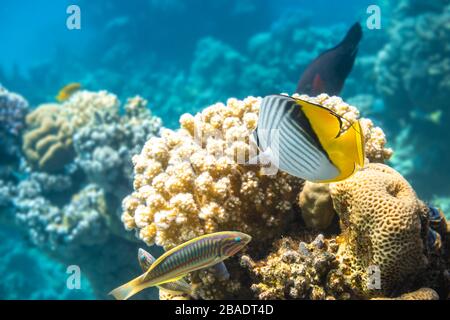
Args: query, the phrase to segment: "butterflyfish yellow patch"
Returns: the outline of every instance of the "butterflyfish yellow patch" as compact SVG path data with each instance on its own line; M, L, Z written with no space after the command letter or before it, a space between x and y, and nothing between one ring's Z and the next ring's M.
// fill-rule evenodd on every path
M299 99L295 99L288 96L278 95L264 97L260 109L260 114L257 128L254 133L255 140L263 156L268 157L272 163L276 163L279 169L288 173L306 180L318 182L329 182L342 180L349 177L364 163L364 144L360 124L356 122L343 132L343 121L347 121L328 108Z

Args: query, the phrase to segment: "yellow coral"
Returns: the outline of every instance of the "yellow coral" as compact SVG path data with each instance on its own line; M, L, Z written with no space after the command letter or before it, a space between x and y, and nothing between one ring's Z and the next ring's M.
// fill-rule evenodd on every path
M417 197L414 191L405 179L392 168L382 164L368 164L365 168L358 172L351 178L339 183L334 183L330 185L334 206L339 215L343 231L339 253L341 261L347 263L357 277L354 283L364 295L375 295L390 294L407 280L417 276L426 266L427 260L424 254L424 246L421 236L421 221L427 215L427 209ZM368 283L370 269L380 271L381 288L370 287Z
M180 118L181 129L177 131L165 130L160 138L153 138L147 142L141 153L133 158L135 169L134 187L135 191L123 201L124 212L122 218L127 229L138 229L140 238L149 244L155 243L166 248L172 247L196 236L220 230L238 230L251 234L257 243L262 240L272 239L279 234L289 219L296 194L300 190L301 180L280 172L274 176L264 175L259 167L239 164L244 162L250 151L248 136L256 126L260 99L250 97L244 100L229 99L227 105L217 104L211 106L194 116L186 114Z

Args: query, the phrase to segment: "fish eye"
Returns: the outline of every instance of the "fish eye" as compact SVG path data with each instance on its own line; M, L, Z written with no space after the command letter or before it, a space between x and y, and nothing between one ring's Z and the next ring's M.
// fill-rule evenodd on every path
M235 240L235 242L241 242L241 238L240 237L236 237Z

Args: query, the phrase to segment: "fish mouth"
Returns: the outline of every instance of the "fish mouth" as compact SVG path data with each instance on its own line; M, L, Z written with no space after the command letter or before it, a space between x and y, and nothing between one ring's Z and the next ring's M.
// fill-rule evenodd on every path
M232 256L233 256L240 251L245 247L244 243L243 245L237 245L228 251L227 256L231 257Z
M252 239L253 238L249 235L244 233L237 232L236 234L236 238L240 238L240 242L238 243L234 243L227 253L227 256L232 256L243 249Z

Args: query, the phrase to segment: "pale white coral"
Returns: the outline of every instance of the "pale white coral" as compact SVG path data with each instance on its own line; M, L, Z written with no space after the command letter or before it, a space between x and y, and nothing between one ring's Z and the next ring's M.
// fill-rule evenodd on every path
M70 99L62 104L62 115L68 119L73 127L78 128L83 126L93 119L96 113L115 113L119 108L120 103L116 95L110 93L104 90L98 92L80 91L71 96Z

